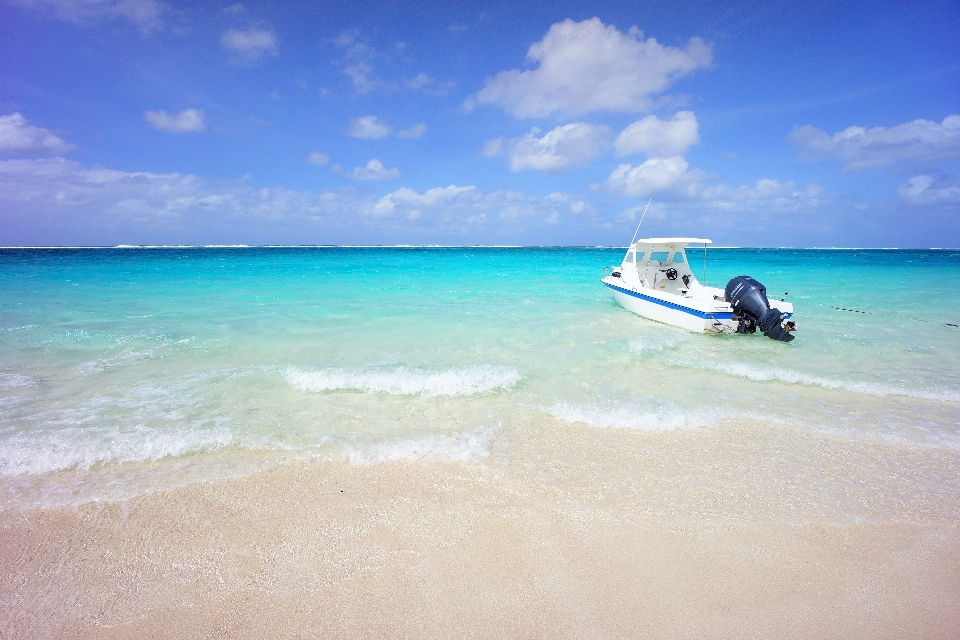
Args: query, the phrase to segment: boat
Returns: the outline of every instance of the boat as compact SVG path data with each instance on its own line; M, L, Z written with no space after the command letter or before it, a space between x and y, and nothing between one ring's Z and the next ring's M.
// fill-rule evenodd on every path
M631 243L620 266L605 268L601 282L612 291L614 297L622 307L645 318L700 333L754 333L758 330L771 339L788 342L794 339L793 304L784 300L768 300L764 286L750 276L738 276L730 280L724 289L708 286L698 281L691 268L686 250L688 246L702 244L704 252L704 282L706 278L706 246L713 243L707 238L643 238Z

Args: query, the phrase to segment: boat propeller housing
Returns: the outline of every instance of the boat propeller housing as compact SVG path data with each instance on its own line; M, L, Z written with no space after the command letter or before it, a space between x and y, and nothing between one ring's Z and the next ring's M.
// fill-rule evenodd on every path
M790 332L793 328L793 323L784 323L784 314L777 309L770 306L764 285L749 276L737 276L729 281L725 289L725 298L732 308L734 314L740 321L737 331L741 333L753 333L758 327L764 335L775 340L787 342L791 341L795 338Z

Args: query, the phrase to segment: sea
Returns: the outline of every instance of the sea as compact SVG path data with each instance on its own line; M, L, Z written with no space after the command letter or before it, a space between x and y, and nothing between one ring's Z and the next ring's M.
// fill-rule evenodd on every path
M718 288L740 274L764 283L769 298L792 300L798 330L789 344L754 335L693 334L622 310L600 280L606 268L620 264L624 248L398 247L120 247L116 248L0 249L0 636L12 638L314 637L717 638L960 638L960 281L960 250L709 249L689 249L688 261L701 279Z
M399 247L213 247L0 249L0 510L56 509L123 500L189 486L252 477L270 470L320 464L362 469L380 465L469 463L499 482L560 502L576 498L581 509L612 502L625 505L660 491L648 505L656 514L717 519L765 517L824 522L954 519L960 514L960 250L709 249L705 269L707 284L722 287L733 276L750 275L765 285L769 297L793 302L798 330L789 344L754 335L699 335L644 319L621 308L600 281L604 267L620 264L623 248ZM704 269L701 249L687 250L698 275ZM723 494L712 503L703 491Z

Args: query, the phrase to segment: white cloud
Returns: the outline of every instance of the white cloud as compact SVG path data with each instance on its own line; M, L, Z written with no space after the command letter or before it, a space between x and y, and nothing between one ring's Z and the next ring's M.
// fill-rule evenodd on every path
M326 154L318 152L312 152L305 157L305 161L310 164L317 166L321 166L325 165L329 162L330 156Z
M418 138L424 135L427 130L425 123L420 123L408 129L398 131L394 133L393 128L380 120L377 116L370 115L352 120L349 128L347 132L350 136L361 139L370 140L380 139L388 136L392 134L401 138Z
M248 30L232 29L224 33L221 37L221 44L244 62L254 62L265 56L278 56L278 39L272 31L260 28L252 28Z
M399 131L394 135L401 138L418 138L423 136L427 130L426 124L422 122L406 130Z
M503 71L487 81L484 87L464 104L469 109L476 103L498 105L518 118L545 117L558 113L573 116L593 111L642 112L655 107L653 96L664 92L675 80L711 63L711 47L698 38L692 38L684 49L660 45L654 38L644 39L642 32L633 27L625 34L613 26L604 25L597 17L577 23L569 19L553 25L542 40L530 46L526 60L539 65L534 69Z
M121 18L129 21L146 34L162 28L163 16L168 6L156 0L14 0L15 3L28 7L49 12L59 19L84 26L106 20Z
M926 206L951 206L955 209L960 203L960 175L944 175L937 178L926 175L919 175L911 178L904 184L899 185L898 192L902 200L909 206L915 207Z
M163 110L144 112L144 119L152 128L168 133L183 133L200 132L205 130L204 111L190 108L182 111L177 114L169 114Z
M636 167L622 163L601 186L614 193L636 197L654 197L662 206L665 201L680 201L686 209L702 213L727 213L734 219L746 215L757 215L766 218L774 214L811 214L819 212L835 200L835 195L827 194L818 184L809 184L800 189L795 182L766 178L758 180L751 186L732 187L726 184L711 184L711 177L699 169L688 170L688 163L681 157L653 158ZM634 219L641 207L629 208L630 219ZM656 203L650 213L656 215Z
M348 172L340 170L341 174L354 179L363 181L374 180L383 180L397 178L402 174L398 168L386 169L380 160L376 159L371 159L365 167L355 167L352 171ZM333 168L337 170L338 166Z
M694 196L705 176L701 170L687 171L689 164L681 157L657 158L649 159L637 167L627 164L621 164L613 171L603 185L611 192L629 196L639 197L673 195L678 196Z
M495 226L516 229L532 224L554 224L560 220L559 209L568 200L564 195L555 193L545 197L530 196L514 190L481 191L474 186L449 185L420 192L407 188L401 188L381 198L363 212L369 216L409 220L420 220L431 225L437 230L463 232L473 232L479 227Z
M319 194L276 187L256 188L246 180L219 181L188 174L121 171L96 167L90 168L62 158L0 161L0 210L4 211L8 225L0 226L0 241L9 244L39 242L56 244L130 242L189 241L200 231L213 229L218 237L230 236L237 227L277 229L289 225L342 225L347 212L356 213L361 205L352 191L327 191Z
M369 212L371 215L380 216L392 214L399 208L409 217L412 212L419 219L422 209L436 207L457 199L463 200L462 196L466 194L472 195L477 191L475 186L469 186L459 187L455 185L434 188L421 193L409 188L401 188L379 199Z
M573 167L586 165L602 156L607 150L611 133L609 127L582 123L573 123L556 127L541 138L536 137L540 130L535 128L525 135L508 140L501 138L489 141L484 146L482 153L487 157L504 156L509 158L510 169L514 172L531 169L560 175Z
M389 126L383 123L375 116L370 115L353 120L347 134L356 138L369 140L382 138L388 136L392 130Z
M355 94L360 95L367 95L378 89L389 91L397 89L397 84L379 79L374 68L373 63L378 56L376 50L361 40L357 30L343 32L333 42L344 50L343 58L339 62L342 66L343 73L351 79Z
M429 95L441 97L446 96L450 89L455 86L455 82L440 82L424 73L421 72L415 77L404 80L403 84L407 89L423 91Z
M631 124L618 135L615 141L616 156L620 157L638 152L642 152L650 156L668 157L685 155L690 147L700 142L697 120L694 113L689 111L680 111L669 120L662 120L653 114Z
M407 88L416 90L426 87L434 83L436 81L423 72L414 77L405 81L404 84Z
M858 126L852 126L831 136L812 125L798 126L786 137L788 141L800 147L800 159L836 158L846 162L845 171L854 171L887 167L901 160L940 161L960 158L960 114L948 116L939 124L934 121L919 119L889 128L883 127L866 128Z
M43 128L28 124L26 120L19 112L4 116L0 116L0 153L4 153L31 156L51 156L65 153L75 148L48 130Z

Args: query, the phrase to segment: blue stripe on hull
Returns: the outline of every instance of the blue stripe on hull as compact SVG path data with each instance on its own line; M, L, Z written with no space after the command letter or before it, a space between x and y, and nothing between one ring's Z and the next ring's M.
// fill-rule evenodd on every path
M703 319L728 320L732 319L732 313L728 312L706 313L680 305L644 295L634 291L621 288L611 284L604 282L604 285L614 290L639 299L693 315Z

